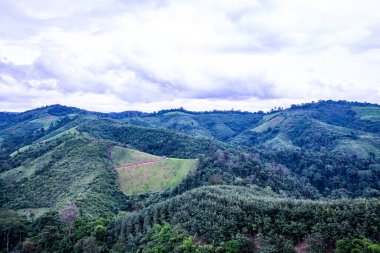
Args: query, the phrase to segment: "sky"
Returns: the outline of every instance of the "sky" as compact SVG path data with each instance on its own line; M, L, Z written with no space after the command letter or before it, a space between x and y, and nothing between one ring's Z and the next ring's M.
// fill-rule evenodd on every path
M189 110L203 111L212 109L253 111L266 110L276 107L287 107L293 104L330 99L380 103L380 0L320 0L316 1L298 0L287 1L277 0L179 0L175 1L127 0L55 0L0 0L0 111L21 111L51 104L60 104L103 112L133 110L147 111L183 107Z

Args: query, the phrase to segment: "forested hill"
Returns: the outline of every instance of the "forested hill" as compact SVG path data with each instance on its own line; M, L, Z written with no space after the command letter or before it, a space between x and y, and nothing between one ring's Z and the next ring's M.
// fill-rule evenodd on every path
M47 106L20 113L0 112L0 230L1 235L0 252L21 250L25 252L293 252L307 249L311 252L349 252L355 248L361 252L378 252L380 236L379 210L380 186L380 105L341 101L320 101L267 112L222 111L192 112L181 108L149 113L130 111L118 113L100 113L59 105ZM127 164L127 169L120 168L120 162ZM154 183L154 188L144 182Z

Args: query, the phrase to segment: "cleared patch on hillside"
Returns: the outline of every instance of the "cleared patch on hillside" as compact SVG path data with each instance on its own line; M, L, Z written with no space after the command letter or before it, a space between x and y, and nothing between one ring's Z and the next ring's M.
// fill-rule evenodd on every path
M172 112L168 112L163 115L165 116L180 115L186 116L190 114L184 112L178 111L174 111Z
M50 115L47 116L42 118L40 118L30 121L33 123L38 123L43 124L43 128L46 130L50 128L51 124L53 124L59 120L59 117Z
M10 154L11 157L13 157L17 155L18 153L26 151L30 148L31 148L31 145L26 145L28 146L25 146L17 150Z
M118 176L121 189L125 194L130 195L146 192L152 192L159 191L174 187L182 181L182 180L190 171L195 169L196 165L196 160L190 159L180 159L171 158L159 161L154 163L138 166L131 168L118 170Z
M273 128L280 124L284 119L285 118L281 116L277 116L262 124L254 128L253 131L256 132L261 133L266 131L270 128Z
M114 146L112 149L111 153L111 157L114 162L115 166L116 167L127 166L147 162L159 160L161 157L157 156L131 149L124 148L119 146Z
M271 150L285 150L294 149L295 147L289 139L284 134L280 134L268 141L263 144L263 147L267 148Z
M135 150L114 146L111 153L118 176L119 185L123 193L127 195L132 195L147 192L152 192L159 191L174 187L181 182L188 173L196 168L197 161L194 159L188 159L164 158L157 156L155 156Z
M373 106L363 107L355 106L351 108L356 112L356 113L359 118L363 120L380 121L380 107Z
M44 142L47 142L53 140L54 140L61 137L65 135L74 134L79 134L77 127L73 127L66 130L63 130L66 128L59 129L53 133L54 134L44 136L44 138L42 138L38 141Z
M274 113L268 114L262 117L264 118L261 118L265 121L268 121L277 116L279 116L280 112L276 112Z
M360 140L351 140L345 139L347 140L341 140L339 143L332 151L343 155L350 156L355 156L362 159L366 159L368 158L370 153L374 153L376 157L380 157L380 154L379 149L367 142Z
M46 213L47 212L51 210L50 208L27 208L25 209L16 209L15 211L21 215L24 215L28 217L33 217L34 219L39 217Z

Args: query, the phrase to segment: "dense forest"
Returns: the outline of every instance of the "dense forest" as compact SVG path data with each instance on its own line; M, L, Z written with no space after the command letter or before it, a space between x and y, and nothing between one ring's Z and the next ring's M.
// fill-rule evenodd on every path
M58 105L48 106L21 113L0 112L0 252L338 252L380 252L380 106L375 104L340 101L321 101L294 106L288 109L277 109L267 113L261 112L222 111L192 112L181 108L149 113L130 111L118 113L100 113ZM120 188L119 173L112 158L111 152L114 146L126 148L165 158L197 159L196 167L176 185L156 192L150 191L132 195L123 194Z

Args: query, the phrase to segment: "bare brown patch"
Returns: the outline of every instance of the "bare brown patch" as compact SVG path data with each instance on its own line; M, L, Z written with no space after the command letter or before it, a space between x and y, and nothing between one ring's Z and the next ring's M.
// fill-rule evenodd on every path
M305 253L306 251L310 246L308 243L304 242L299 242L301 243L297 243L294 248L296 253Z

